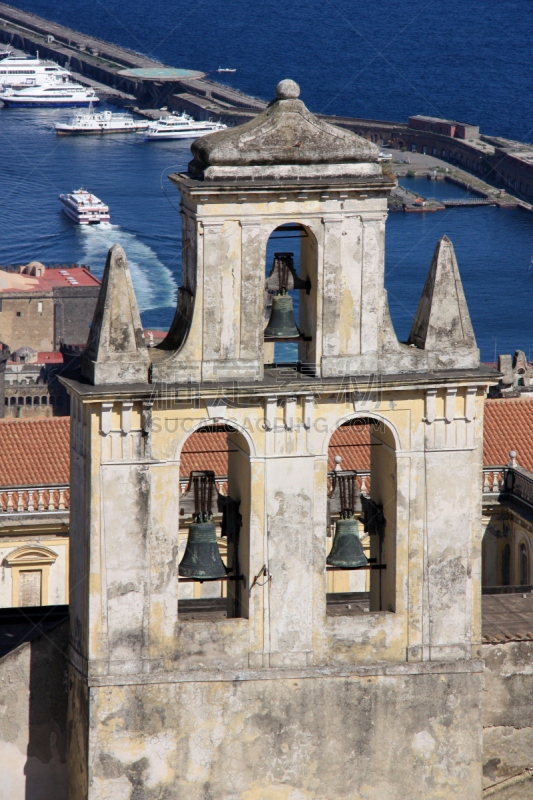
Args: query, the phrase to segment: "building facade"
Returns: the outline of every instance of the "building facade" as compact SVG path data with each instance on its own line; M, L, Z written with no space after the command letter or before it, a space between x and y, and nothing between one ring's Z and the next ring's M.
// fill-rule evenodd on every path
M399 344L391 324L384 287L384 227L392 181L382 174L375 145L314 118L298 98L299 88L291 81L280 83L275 101L250 123L195 142L189 172L171 177L182 193L183 277L174 322L164 343L147 350L124 251L116 245L110 251L82 368L83 381L64 379L71 396L71 566L69 718L69 797L99 799L114 793L164 794L178 798L273 798L404 797L422 791L425 798L481 797L481 501L483 398L496 373L481 366L451 242L444 237L436 247L408 344ZM191 583L179 574L179 513L190 500L179 493L181 455L192 432L225 424L228 438L227 496L216 491L220 506L239 511L226 520L229 571L225 617L193 620L183 604ZM335 431L355 423L371 426L371 475L367 525L370 538L369 608L358 613L328 613L328 455ZM298 275L285 273L279 291L299 285L298 369L269 365L264 333L265 251L271 233L287 223L303 231Z
M87 266L71 265L58 265L46 267L38 262L32 262L28 265L0 267L0 339L13 352L22 347L29 347L37 351L58 351L61 345L79 345L85 343L99 290L100 283Z

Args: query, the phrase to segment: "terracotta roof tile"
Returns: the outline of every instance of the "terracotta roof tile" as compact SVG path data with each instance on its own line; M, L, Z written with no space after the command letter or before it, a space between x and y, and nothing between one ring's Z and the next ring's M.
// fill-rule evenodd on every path
M483 460L485 466L501 466L509 464L509 450L516 450L518 464L528 470L533 472L533 400L517 398L515 399L493 399L485 401L484 414L484 443Z
M228 457L227 434L222 431L199 431L192 434L187 440L182 451L180 473L182 478L187 478L192 470L213 470L216 476L226 476L228 472Z
M366 471L370 470L370 429L369 425L353 426L346 426L339 427L333 434L330 441L328 456L328 470L333 470L335 466L334 457L338 455L342 458L340 466L342 470L359 470Z
M19 420L0 420L0 486L61 484L69 482L70 460L70 419L65 417Z

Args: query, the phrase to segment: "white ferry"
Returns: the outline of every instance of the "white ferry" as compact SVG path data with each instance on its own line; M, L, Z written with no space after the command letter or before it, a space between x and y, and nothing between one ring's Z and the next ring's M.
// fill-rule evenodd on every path
M148 121L137 119L131 115L126 113L113 113L108 110L94 114L90 109L87 113L78 113L73 116L66 122L55 123L55 127L57 135L88 134L121 133L145 131L149 125Z
M145 141L163 139L195 139L212 132L223 130L228 127L224 124L219 122L207 121L196 121L190 116L185 114L162 117L149 125L145 135Z
M4 88L22 85L39 85L57 80L72 78L72 73L65 69L51 62L43 61L39 58L19 56L12 56L8 53L4 58L0 52L0 87Z
M9 107L26 107L30 106L49 107L75 107L95 105L101 101L96 95L94 89L85 87L77 83L67 82L57 84L53 83L19 88L7 88L0 92L0 101Z
M60 195L59 199L62 204L62 209L67 216L78 224L83 225L95 224L110 221L109 207L93 194L81 187L81 188L66 195Z

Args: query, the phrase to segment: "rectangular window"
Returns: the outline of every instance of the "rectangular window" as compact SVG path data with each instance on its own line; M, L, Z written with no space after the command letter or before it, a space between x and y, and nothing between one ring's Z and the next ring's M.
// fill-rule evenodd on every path
M17 311L16 314L17 317L20 317L21 316L21 312L19 311Z
M21 570L19 581L19 607L40 606L42 601L41 597L42 593L42 570Z
M37 309L38 313L42 314L43 309L43 305L42 302L38 302L37 305Z

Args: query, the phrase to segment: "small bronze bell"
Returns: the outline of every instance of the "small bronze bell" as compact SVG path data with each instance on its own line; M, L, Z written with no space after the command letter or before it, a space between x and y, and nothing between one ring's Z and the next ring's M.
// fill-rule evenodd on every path
M227 571L222 561L216 538L216 527L210 520L209 515L196 514L193 522L190 526L187 543L184 555L179 565L179 575L185 577L200 581L217 580L227 575Z
M353 512L344 512L344 518L339 518L336 523L335 535L331 550L326 560L327 565L345 569L352 569L358 567L366 566L368 561L364 553L358 533L358 525L357 520L353 518Z
M265 339L272 337L281 340L295 338L300 336L300 332L296 325L294 316L292 296L288 295L286 289L282 288L272 300L272 308L269 322L264 332Z

